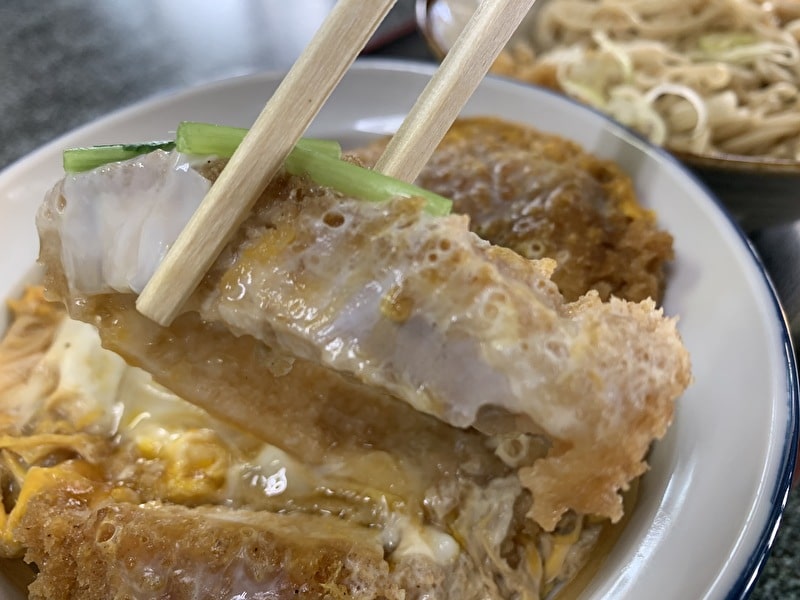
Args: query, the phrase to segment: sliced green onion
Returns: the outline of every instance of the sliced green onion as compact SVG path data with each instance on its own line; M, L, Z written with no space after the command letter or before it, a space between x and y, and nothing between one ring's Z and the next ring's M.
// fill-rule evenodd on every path
M306 175L318 184L331 187L342 193L364 200L381 202L397 196L409 197L418 196L427 200L426 211L439 216L449 214L452 205L451 201L422 189L340 160L341 148L337 141L303 138L296 145L287 158L285 166L288 172L297 175ZM176 134L176 149L187 154L212 155L222 158L230 158L246 134L248 129L186 121L179 124Z
M700 50L706 52L711 53L729 50L744 46L752 46L757 44L759 40L757 36L748 32L715 32L703 35L698 40L697 45Z
M360 167L352 163L337 159L302 147L298 145L285 160L285 167L288 172L295 175L304 175L321 185L333 188L343 194L367 201L380 202L396 197L420 197L426 200L425 210L432 215L443 216L450 213L452 205L451 201L441 196L418 187L384 175L372 170Z
M230 158L248 131L247 129L197 122L183 121L178 127L176 134L176 149L180 152L197 155L211 155L221 158ZM337 141L329 140L303 138L297 142L297 146L301 147L337 158L341 156L341 147Z
M302 138L296 143L296 148L300 148L308 151L313 152L335 159L340 159L342 154L342 149L340 143L334 140L330 140L314 138Z
M422 197L426 202L425 210L433 215L448 215L453 204L450 200L421 188L341 160L341 147L337 141L304 138L299 140L285 161L286 171L296 175L305 175L320 185L330 187L344 194L367 201L380 202L396 197ZM174 149L186 154L230 158L247 133L247 129L205 123L184 121L177 129L175 142L157 142L140 144L96 146L85 148L75 148L64 151L63 158L65 172L74 173L89 170L108 163L121 161L159 149L166 150Z
M247 129L224 126L206 123L185 121L180 123L176 132L176 149L182 153L198 155L212 155L222 158L230 158L248 131Z
M167 151L175 149L186 154L203 155L207 156L211 155L221 158L230 158L244 137L248 130L244 129L197 122L182 122L177 129L175 141L152 142L136 144L125 144L103 145L68 149L63 152L63 166L66 173L76 173L90 170L109 163L122 161L160 149ZM341 157L341 146L335 140L309 139L298 140L298 146L336 158Z
M175 142L167 141L163 142L154 142L138 144L124 144L102 145L80 148L74 148L63 151L63 166L65 171L69 173L77 173L93 169L108 163L122 161L160 149L167 151L175 149Z

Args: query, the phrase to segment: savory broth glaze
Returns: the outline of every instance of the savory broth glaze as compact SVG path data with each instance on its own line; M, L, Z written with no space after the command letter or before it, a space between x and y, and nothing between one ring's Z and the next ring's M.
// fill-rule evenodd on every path
M569 444L533 432L509 433L507 413L480 412L481 430L453 427L380 390L311 360L295 357L239 329L202 319L193 309L161 328L135 311L133 294L74 294L60 269L59 238L42 236L48 295L64 300L70 320L33 290L13 307L17 317L0 348L0 370L22 394L0 393L3 456L5 556L18 556L24 551L40 570L31 597L66 597L88 587L97 599L116 593L170 594L173 598L195 598L201 581L205 594L272 593L274 597L439 598L541 598L576 576L596 547L605 552L620 529L585 511L567 510L548 532L530 518L536 499L526 487L525 475L552 450L569 451ZM423 184L455 199L457 209L471 215L473 230L524 255L554 254L565 260L557 282L571 298L597 286L603 295L658 296L663 288L663 264L671 255L671 236L657 229L654 216L636 205L630 183L613 164L592 160L571 143L489 118L458 122L421 178ZM236 288L308 231L279 228L318 200L324 208L331 196L288 178L271 187L286 204L256 212L193 298L191 308L214 313L202 294L219 291L218 303L236 305ZM399 292L380 304L381 316L396 325L410 320L414 306ZM523 259L500 247L485 250L501 265L502 276L530 277ZM411 222L420 208L412 201L385 209ZM38 345L20 347L21 332L32 326L43 334ZM376 237L366 229L346 247L356 251ZM291 273L294 286L314 287L301 268ZM10 348L23 358L25 370L2 358ZM557 287L546 283L546 302L561 301ZM581 472L569 476L595 483L600 479ZM47 542L52 531L63 541L55 546ZM451 250L438 245L422 254ZM637 454L632 469L644 468ZM366 162L374 149L359 154Z

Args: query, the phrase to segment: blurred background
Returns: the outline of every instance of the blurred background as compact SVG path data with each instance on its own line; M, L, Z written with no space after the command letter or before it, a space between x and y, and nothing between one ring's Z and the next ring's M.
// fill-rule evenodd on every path
M265 70L286 71L314 33L336 0L237 0L223 3L210 0L53 0L46 2L3 0L0 4L0 169L65 132L115 110L147 98L201 83ZM800 497L795 489L771 556L753 594L753 599L800 598ZM750 234L771 272L790 319L800 324L800 285L785 267L800 259L800 235L797 224L791 223ZM415 0L400 0L364 51L368 55L431 61L437 60L415 27Z
M122 0L57 0L45 3L32 3L21 0L0 1L0 138L0 168L64 132L104 114L150 96L204 82L260 71L288 69L313 35L336 0L239 0L222 4L211 0L147 0L133 3ZM413 0L399 0L364 52L386 51L392 41L396 43L391 52L433 61L433 57L419 38L409 39L415 29Z

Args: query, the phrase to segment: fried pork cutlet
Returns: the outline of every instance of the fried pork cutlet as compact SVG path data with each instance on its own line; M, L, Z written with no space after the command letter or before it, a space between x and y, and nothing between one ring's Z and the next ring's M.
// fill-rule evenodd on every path
M509 248L529 259L552 258L558 262L552 278L567 301L574 301L591 289L597 290L604 301L613 295L630 300L660 299L664 289L666 262L672 258L672 237L658 228L653 214L638 203L630 178L612 161L597 159L573 142L523 126L494 118L478 117L457 120L417 179L418 185L453 200L453 211L470 216L470 229L493 244ZM383 140L354 153L365 163L374 164L387 142Z
M619 519L622 513L620 491L647 468L643 458L653 440L663 436L672 417L674 401L689 382L689 361L672 320L664 317L651 300L635 303L614 298L603 304L595 291L567 304L550 278L555 265L552 260L529 261L508 249L491 245L468 230L466 216L434 217L424 212L422 200L400 198L379 205L348 198L295 177L279 176L271 184L185 308L239 335L250 335L288 358L300 358L358 379L456 427L476 426L490 432L539 434L550 444L548 455L520 474L535 498L529 515L549 531L568 510ZM91 299L132 291L112 288L108 280L139 266L139 253L131 253L132 265L125 265L115 241L150 237L146 230L112 236L99 232L78 238L72 230L95 222L102 230L105 222L94 213L112 214L129 210L127 195L108 194L87 202L74 178L55 188L41 208L38 223L49 284L78 317L95 321L109 309ZM92 178L119 177L113 170L142 169L132 164L119 164L87 175ZM137 197L137 211L161 199L144 191ZM91 290L80 285L86 280L94 281ZM166 165L175 159L162 152Z
M55 364L95 364L67 357L83 345L50 330L51 346L33 344L0 379L15 393L0 397L3 487L2 552L7 556L24 554L40 571L31 593L38 598L133 596L182 598L275 592L275 597L374 598L540 598L585 563L604 523L621 517L620 492L646 469L645 453L671 422L674 401L690 380L688 359L674 326L651 302L603 301L595 291L568 303L551 278L557 265L550 259L531 260L475 236L465 216L430 217L416 199L397 199L378 205L347 198L297 177L277 176L172 326L160 327L135 311L135 295L152 272L175 224L167 217L189 209L196 199L183 197L177 208L164 202L166 189L202 196L210 183L174 154L158 153L63 180L48 197L38 219L49 296L64 303L71 316L95 325L104 345L154 377L118 363L111 369L118 384L96 386L86 395L63 389L70 380ZM16 321L30 328L33 310ZM8 348L19 346L13 326ZM66 319L64 331L80 324Z
M117 320L100 324L109 346L124 346L129 356L218 412L226 404L245 406L236 419L249 421L254 436L178 398L101 346L93 326L63 318L63 311L33 290L14 306L16 318L0 347L0 412L5 418L0 429L2 504L0 510L0 557L23 556L38 569L29 597L48 600L107 598L321 598L536 599L578 572L607 524L571 513L553 533L544 532L524 516L531 501L515 470L543 455L542 445L531 436L487 437L475 431L457 429L321 367L300 360L286 377L276 378L259 362L264 353L212 324L200 325L192 315L165 331L128 307L107 305L104 318ZM141 335L131 336L131 327L145 326ZM211 367L224 367L224 378Z
M18 529L21 543L29 549L27 560L46 567L30 588L32 596L55 600L77 598L84 600L105 600L109 598L168 598L172 600L198 600L208 598L331 598L402 600L419 596L405 593L410 584L444 599L445 570L433 561L412 557L399 560L390 573L379 530L354 526L345 520L299 513L281 515L266 511L234 510L222 507L187 507L176 504L91 501L91 493L107 500L110 496L101 492L101 484L73 474L73 487L40 491L30 503ZM68 464L52 471L67 470Z

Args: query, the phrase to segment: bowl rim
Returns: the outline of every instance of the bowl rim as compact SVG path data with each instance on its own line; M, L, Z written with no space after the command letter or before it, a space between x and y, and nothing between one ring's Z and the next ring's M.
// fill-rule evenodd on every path
M672 149L665 145L659 147L664 149L679 160L696 168L752 174L765 174L787 177L800 176L800 160L783 159L775 157L751 155L743 155L716 151L703 154L688 151ZM432 20L429 13L432 5L442 0L415 0L415 16L418 29L431 52L441 62L448 52L439 42L433 32ZM545 89L550 89L540 85L511 77L506 75L507 78L529 86ZM575 99L562 92L555 90L551 90L583 105L592 107ZM624 127L628 127L621 123L617 123ZM608 118L614 119L608 115L604 115Z

